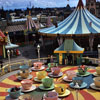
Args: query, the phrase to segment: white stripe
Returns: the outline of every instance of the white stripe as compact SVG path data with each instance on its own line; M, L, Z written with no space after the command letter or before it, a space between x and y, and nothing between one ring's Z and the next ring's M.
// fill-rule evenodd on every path
M95 25L92 23L91 27L99 33L100 33L100 28L99 28ZM91 22L89 18L85 15L88 21L89 24ZM88 12L87 15L89 16Z
M75 13L75 15L73 16L73 18L71 17L72 18L71 21L64 27L62 29L56 32L57 33L59 32L60 33L61 33L68 28L70 24L72 23L77 14L77 12ZM78 10L77 10L78 11ZM66 34L67 34L67 33Z
M63 22L58 28L60 28L61 27L69 21L72 17L74 13L72 14L71 15L71 16L63 21ZM49 33L57 29L57 28L55 28L53 29L46 32L47 33ZM56 30L55 34L61 31L58 31L60 30L57 31ZM61 30L62 29L64 28L59 29ZM76 14L76 13L75 12L75 14Z
M76 29L77 29L79 18L79 9L78 12L77 18L74 23L74 24L68 33L65 34L75 34Z
M90 32L87 27L83 16L82 9L81 10L81 14L82 26L82 33L86 34L84 33L90 33Z
M92 16L88 13L86 14L97 24L100 25L100 23L92 18L92 17L89 16Z

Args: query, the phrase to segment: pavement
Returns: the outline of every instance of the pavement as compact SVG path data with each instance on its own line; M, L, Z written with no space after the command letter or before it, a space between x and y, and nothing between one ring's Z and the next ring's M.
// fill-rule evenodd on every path
M37 50L37 46L32 45L29 45L21 47L18 48L21 54L19 56L13 57L10 58L10 62L14 62L19 61L22 59L27 60L31 59L35 59L38 58ZM47 57L48 55L52 55L53 54L53 50L51 46L52 45L47 45L45 49L44 49L42 45L40 48L40 58ZM8 62L9 64L8 59L8 58L4 59L3 60L3 65L7 64Z

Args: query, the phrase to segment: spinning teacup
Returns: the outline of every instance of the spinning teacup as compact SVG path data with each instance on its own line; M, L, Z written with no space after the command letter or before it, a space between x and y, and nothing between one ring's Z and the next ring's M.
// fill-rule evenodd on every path
M21 81L22 88L25 90L29 90L32 86L33 82L32 81L28 79L25 79Z
M53 84L53 78L44 78L42 81L43 86L46 88L50 88Z
M66 90L67 87L68 89L68 85L64 84L55 84L55 91L60 95L64 94Z
M15 87L13 88L8 89L8 92L11 98L16 99L20 96L21 92L20 88Z
M46 77L47 73L44 71L38 71L40 72L36 72L36 75L39 80L40 80Z
M96 87L100 88L100 77L96 77L92 80L94 80L94 83Z
M51 91L46 94L44 94L44 98L43 96L44 100L58 100L58 93L57 92L53 92Z
M96 71L99 76L100 74L100 67L96 67Z
M43 64L42 62L34 62L33 64L35 68L36 69L40 69Z
M83 78L81 77L73 77L72 80L75 86L78 82L78 85L81 86L83 82Z
M72 80L73 77L76 77L76 72L71 70L70 71L66 71L67 78L70 80Z
M60 72L60 68L58 67L55 67L51 68L51 70L53 75L58 75Z

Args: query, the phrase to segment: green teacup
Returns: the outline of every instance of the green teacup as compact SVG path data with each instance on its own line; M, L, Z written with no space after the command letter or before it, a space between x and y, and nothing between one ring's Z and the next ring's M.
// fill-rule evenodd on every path
M53 82L53 78L44 78L42 81L43 86L46 88L50 88L52 86Z

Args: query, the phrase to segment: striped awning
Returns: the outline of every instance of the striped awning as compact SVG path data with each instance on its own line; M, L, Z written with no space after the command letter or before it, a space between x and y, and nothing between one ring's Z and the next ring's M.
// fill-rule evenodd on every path
M98 33L100 33L100 19L97 18L88 11L84 6L82 0L79 0L79 2L77 8L73 11L71 15L70 15L64 20L58 24L58 27L53 26L49 28L41 29L39 31L40 33L49 34L59 34L64 35L73 34L77 35L78 34L86 34L95 33L93 34Z
M26 29L25 25L14 25L12 26L7 26L5 30L7 32L13 32L20 31L24 31Z
M83 53L84 52L84 48L81 47L77 45L73 39L66 39L64 42L64 43L54 50L54 53Z

